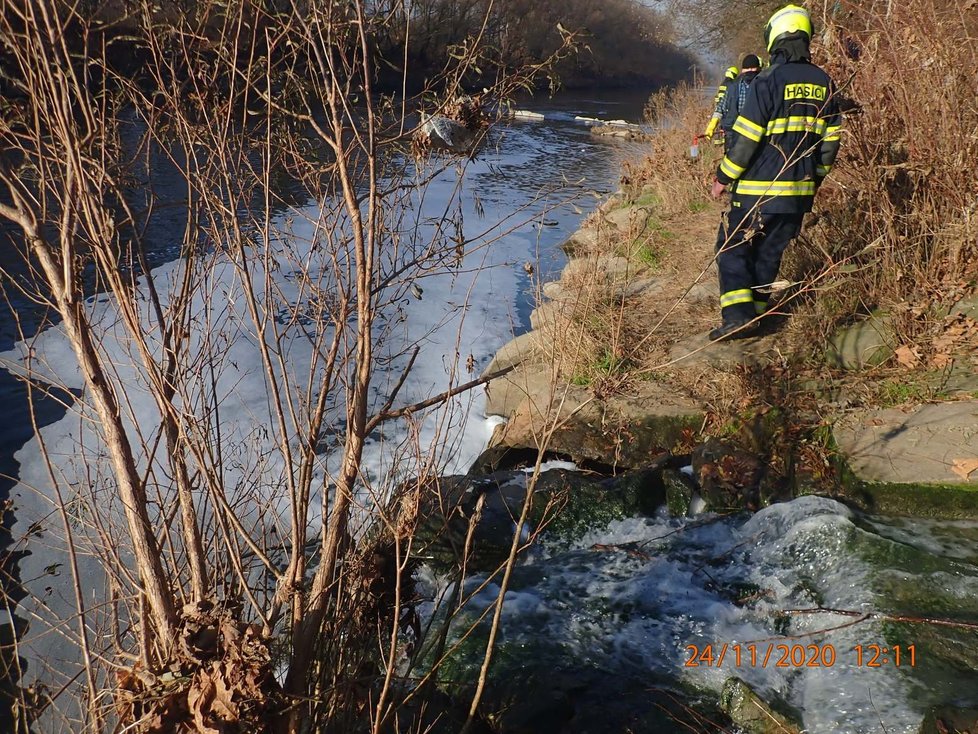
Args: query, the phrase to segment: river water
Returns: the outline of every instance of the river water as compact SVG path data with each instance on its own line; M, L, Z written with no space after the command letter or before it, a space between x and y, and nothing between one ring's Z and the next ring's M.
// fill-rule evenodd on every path
M978 642L974 634L878 621L840 627L851 619L828 615L782 615L783 610L817 607L978 620L978 562L974 525L863 517L826 498L804 498L740 518L634 518L613 523L570 543L543 543L521 566L504 610L504 643L533 656L543 643L600 670L634 681L669 678L697 690L718 693L729 676L735 675L797 712L809 732L915 732L932 704L978 704L978 680L973 671ZM461 170L451 166L431 184L416 220L425 223L457 195L468 236L487 230L491 244L478 249L454 273L432 272L416 280L421 296L403 300L399 317L409 340L421 340L422 353L400 396L406 405L443 391L468 361L477 374L509 338L528 329L535 279L524 266L532 262L538 277L557 273L565 260L558 246L617 184L622 159L643 155L642 147L593 137L577 116L639 120L644 95L597 94L526 103L525 107L545 114L543 122L517 122L500 128L480 155ZM7 472L19 479L9 488L15 510L10 532L20 578L42 604L24 607L23 615L69 616L72 604L68 575L50 569L63 558L45 544L37 526L50 515L47 468L11 382L3 382L3 446ZM484 396L478 390L417 424L395 427L373 441L364 460L365 480L380 480L394 470L390 456L411 442L433 455L442 474L464 472L486 444L492 423L484 414ZM265 388L254 347L237 327L221 331L234 372L227 379L220 417L228 435L253 436L270 417L262 401ZM23 634L24 682L49 679L56 689L77 665L50 628L35 621ZM91 434L78 415L49 404L42 417L42 435L60 472L78 471L74 458L91 449ZM62 335L53 326L31 340L31 353L45 359L52 380L72 389L80 386ZM280 213L293 262L313 251L316 201ZM764 658L771 644L784 644L784 634L800 635L789 644L819 645L820 665L777 664L782 655ZM164 262L172 255L174 236L164 228L154 239L157 256L153 276L161 285L177 281L180 265ZM4 348L13 369L27 349L7 324ZM96 296L90 304L113 339L111 305ZM299 333L288 357L305 366L311 356ZM903 659L897 668L891 652L874 659L870 645L903 648ZM242 477L275 469L273 460L234 469ZM224 309L234 321L235 297L229 283ZM296 282L295 272L267 273L281 284ZM326 444L323 473L336 461ZM472 605L489 604L491 585ZM110 347L124 358L130 348L121 342ZM688 665L692 651L713 653ZM721 666L715 660L725 644L729 655ZM139 426L140 406L135 398L133 423ZM123 371L120 380L139 383ZM740 665L731 652L739 645Z

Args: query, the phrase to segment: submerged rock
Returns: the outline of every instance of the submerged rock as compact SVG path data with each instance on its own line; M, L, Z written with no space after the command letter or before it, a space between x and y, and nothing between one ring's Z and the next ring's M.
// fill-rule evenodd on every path
M631 732L635 734L674 734L678 731L705 731L704 726L730 723L710 698L692 690L684 690L672 680L654 673L638 676L604 670L581 658L577 651L543 637L527 642L523 638L512 640L503 632L497 645L486 689L480 707L483 717L491 722L495 731L507 734L605 734L609 732ZM487 635L487 625L483 623L459 645L439 671L439 686L454 696L470 697L483 659Z
M759 507L759 484L763 474L763 463L753 454L721 440L711 438L694 449L692 456L693 473L699 484L701 494L706 504L706 509L715 511L748 509L755 510Z
M468 553L467 567L473 571L493 569L508 557L531 477L528 470L499 471L487 476L451 476L434 479L424 488L414 542L416 556L439 567L449 567L459 562ZM547 536L552 539L573 539L613 521L640 515L652 515L666 500L659 469L669 457L662 457L657 466L611 478L563 469L551 469L540 474L536 483L531 508L522 535L526 540L534 530L544 525Z
M722 709L745 734L801 734L801 728L786 717L778 713L759 697L751 687L741 679L734 677L726 682L721 697Z

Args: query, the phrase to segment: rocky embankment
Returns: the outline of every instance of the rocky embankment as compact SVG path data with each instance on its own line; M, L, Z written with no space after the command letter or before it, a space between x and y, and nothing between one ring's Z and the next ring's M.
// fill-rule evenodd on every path
M505 417L475 472L509 468L537 450L604 471L617 472L655 465L667 457L709 456L709 460L694 462L695 478L710 510L757 509L757 505L818 491L876 513L978 519L978 295L962 299L949 314L962 338L949 340L946 360L938 371L887 377L888 400L859 400L848 392L847 375L865 377L876 365L914 357L899 345L889 314L875 314L839 331L824 348L824 366L807 364L802 375L790 375L792 358L779 334L783 319L758 338L711 345L704 334L718 308L714 270L685 273L669 259L689 260L689 240L675 242L657 221L654 203L637 203L620 193L612 197L563 247L570 257L560 279L543 285L529 331L516 337L499 351L484 374L509 371L487 384L487 414ZM616 294L627 321L646 320L652 339L660 342L656 368L625 370L613 386L568 376L565 339L579 320L602 316L582 306L594 291ZM817 421L748 394L735 409L718 405L718 386L749 372L755 380L769 379L772 367L778 380L795 382L817 408ZM656 241L656 263L642 262L614 243L635 241L637 233ZM796 426L778 424L801 419L817 425L818 459L831 462L829 467L812 466L812 437L799 434ZM775 467L764 465L772 448L795 454ZM702 236L698 268L709 261L710 240ZM782 439L777 447L762 445L777 434ZM799 446L783 439L785 433L797 435Z

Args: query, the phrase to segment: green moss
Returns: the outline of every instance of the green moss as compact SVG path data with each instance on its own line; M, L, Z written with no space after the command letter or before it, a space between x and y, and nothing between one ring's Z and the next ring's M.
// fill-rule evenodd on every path
M657 268L661 262L661 254L658 249L646 241L638 247L635 254L635 259L647 267L651 269Z
M655 194L651 192L644 192L639 197L634 200L633 204L636 206L649 206L654 208L661 205L661 199Z
M952 519L978 519L978 485L905 484L860 482L857 487L847 491L847 495L869 511L886 514L917 516Z
M893 515L953 519L978 519L978 484L901 483L871 482L861 480L852 470L840 454L835 454L834 459L839 479L839 489L842 497L868 512Z
M892 407L909 403L915 403L946 399L950 396L946 391L934 385L923 379L909 381L907 376L882 381L877 391L877 401L881 407Z
M579 386L589 386L597 379L622 373L630 367L628 360L618 356L611 350L605 349L599 355L595 362L584 366L581 371L570 378L571 384Z
M653 455L659 451L671 451L683 440L684 432L689 431L698 432L703 423L704 413L692 413L688 414L671 416L665 415L651 416L642 424L632 429L632 437L633 451L644 451L648 454Z

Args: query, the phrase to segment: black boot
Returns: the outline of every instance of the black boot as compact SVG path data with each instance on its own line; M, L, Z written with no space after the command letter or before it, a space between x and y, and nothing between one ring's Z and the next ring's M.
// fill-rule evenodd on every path
M757 329L757 321L749 319L735 321L724 321L721 326L712 330L709 334L710 341L732 340L744 338L752 336Z

